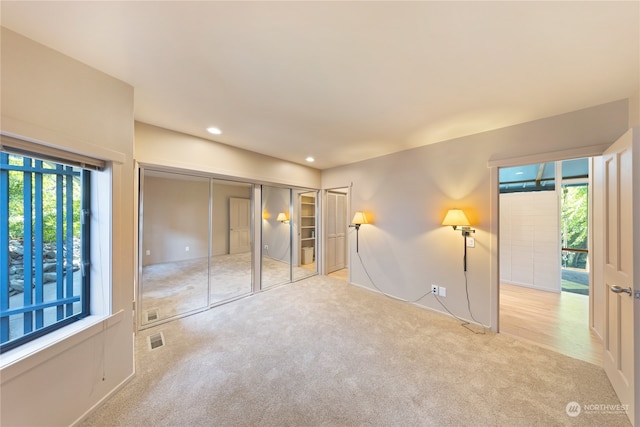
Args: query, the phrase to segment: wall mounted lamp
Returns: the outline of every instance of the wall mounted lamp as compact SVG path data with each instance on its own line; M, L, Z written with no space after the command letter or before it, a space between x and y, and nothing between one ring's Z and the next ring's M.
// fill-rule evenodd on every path
M357 211L354 215L353 219L352 220L352 224L349 225L349 227L355 227L356 231L356 250L358 253L359 249L359 240L358 235L360 226L363 224L369 224L369 222L364 212L360 211Z
M463 211L459 209L450 209L447 213L441 225L448 226L452 226L454 230L461 231L463 237L464 243L464 271L467 272L467 245L466 240L470 233L475 233L476 230L470 227L470 223L467 218Z
M289 223L289 220L285 212L280 212L277 217L277 221L278 221L282 223Z

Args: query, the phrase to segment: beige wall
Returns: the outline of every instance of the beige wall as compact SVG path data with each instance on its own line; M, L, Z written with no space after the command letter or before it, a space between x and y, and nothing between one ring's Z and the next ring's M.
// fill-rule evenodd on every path
M112 214L103 216L102 224L111 222L111 236L105 236L107 248L111 239L112 270L106 273L110 279L112 292L108 295L114 315L70 336L61 335L60 340L38 351L15 358L15 351L3 354L3 366L1 374L0 425L69 425L130 377L134 373L133 354L132 319L134 243L133 174L133 87L3 28L1 52L1 80L2 131L49 144L65 150L80 153L109 161L109 168L101 177L110 177ZM7 366L6 360L15 360Z
M208 224L209 218L209 178L193 177L189 180L182 174L176 174L172 179L170 174L162 173L164 177L152 176L157 173L146 169L143 187L144 199L144 218L142 256L143 266L159 263L198 258L207 257L209 249L207 237L209 232ZM211 234L211 256L229 254L229 199L233 197L238 198L251 199L251 184L233 184L220 180L214 180L213 190ZM189 251L184 250L188 245Z
M463 242L460 233L440 225L447 209L456 207L464 210L475 228L476 247L468 250L468 288L472 311L476 319L487 325L496 327L497 256L498 208L497 175L487 166L490 161L526 158L556 152L565 153L585 147L600 147L615 141L628 127L628 101L624 100L588 109L423 147L324 171L322 177L322 188L348 187L352 183L349 218L358 210L371 211L375 223L360 227L359 252L362 262L355 253L355 234L351 228L349 249L351 281L361 286L374 288L364 271L365 267L379 289L396 297L413 300L428 292L431 283L447 287L447 297L442 299L448 308L459 317L470 319L465 294L465 279L462 268ZM417 303L440 313L445 311L430 294Z
M144 180L143 192L144 196L144 220L142 250L143 266L161 263L208 257L209 246L208 242L209 226L209 178L195 177L188 179L182 175L180 179L175 179L151 176L147 174Z
M222 176L245 179L252 182L259 182L280 184L310 188L320 188L320 171L316 169L244 150L192 136L171 131L144 123L136 122L135 127L135 158L137 162L147 165L156 165L192 171L198 171Z

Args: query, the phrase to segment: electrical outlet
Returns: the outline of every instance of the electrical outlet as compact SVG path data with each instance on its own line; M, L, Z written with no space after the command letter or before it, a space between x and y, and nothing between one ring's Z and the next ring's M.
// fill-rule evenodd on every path
M440 286L438 289L438 295L442 297L446 297L446 287L444 287Z
M186 252L189 252L190 251L190 247L188 246L186 246L185 249Z
M266 250L270 249L269 248L269 247L266 243L264 246L265 251Z
M146 250L146 254L147 256L151 255L151 251L150 250Z
M438 293L438 286L436 285L431 285L431 293L437 295Z

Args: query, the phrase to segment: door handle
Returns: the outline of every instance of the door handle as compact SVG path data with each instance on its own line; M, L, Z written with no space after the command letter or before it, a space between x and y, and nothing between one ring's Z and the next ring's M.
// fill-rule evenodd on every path
M631 287L627 288L623 288L619 286L615 285L616 286L611 286L610 289L613 292L618 294L622 293L626 293L630 296L632 295L632 291Z

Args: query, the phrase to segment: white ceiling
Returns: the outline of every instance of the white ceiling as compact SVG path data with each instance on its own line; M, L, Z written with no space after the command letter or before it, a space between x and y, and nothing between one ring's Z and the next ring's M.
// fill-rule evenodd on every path
M308 154L317 158L312 167L323 169L423 145L571 111L629 97L640 88L640 2L241 2L175 1L99 2L1 2L2 25L135 86L135 119L145 122L303 164ZM224 133L215 137L204 130L209 126L218 126Z

